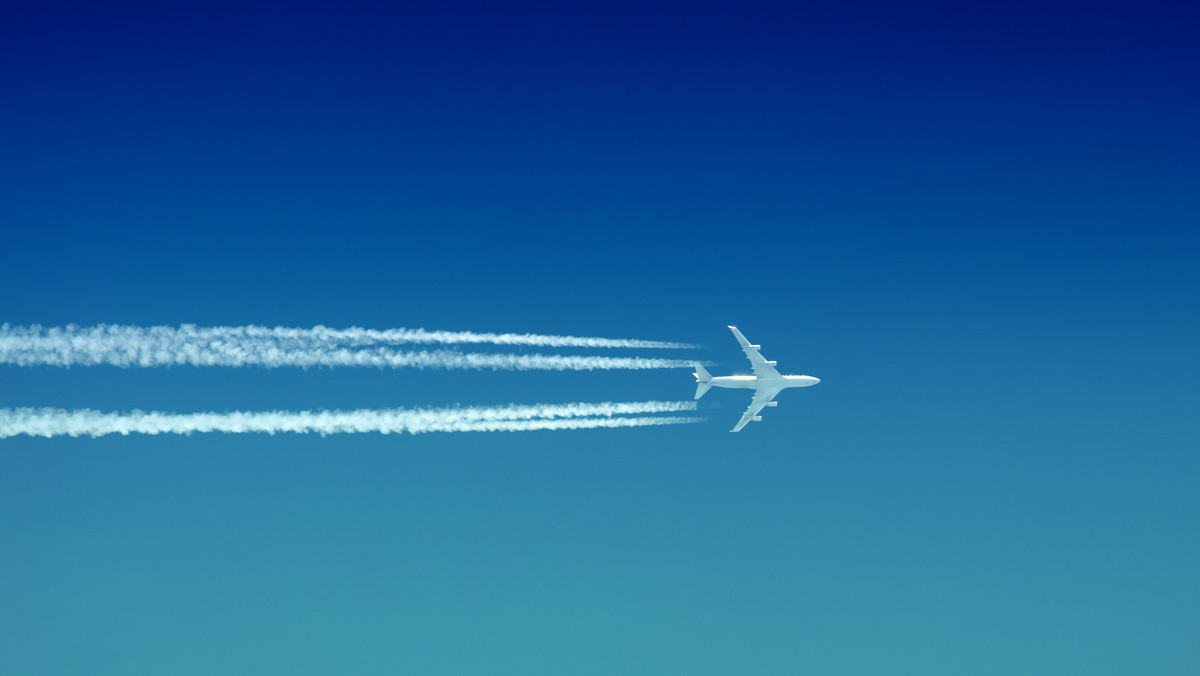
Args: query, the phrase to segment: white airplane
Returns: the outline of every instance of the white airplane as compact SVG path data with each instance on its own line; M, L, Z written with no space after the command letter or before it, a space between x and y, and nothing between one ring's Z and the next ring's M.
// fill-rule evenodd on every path
M739 432L749 421L761 421L761 416L757 414L765 407L774 407L779 403L773 400L781 390L789 388L813 386L821 381L817 378L805 375L781 375L775 368L776 362L766 360L759 351L761 346L751 344L735 326L728 326L750 360L754 375L737 375L714 377L698 362L695 363L697 386L695 399L699 399L712 387L754 389L754 396L748 408L731 432Z

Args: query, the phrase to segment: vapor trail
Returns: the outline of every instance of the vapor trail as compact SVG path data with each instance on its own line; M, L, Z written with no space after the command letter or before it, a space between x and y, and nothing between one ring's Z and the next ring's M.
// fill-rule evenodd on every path
M275 345L240 345L186 346L180 349L147 351L136 346L99 347L86 346L68 351L0 352L0 362L23 366L88 366L105 364L123 367L151 367L185 365L198 366L260 366L268 368L289 367L352 367L523 370L581 370L689 368L693 361L655 358L495 353L463 353L446 350L409 352L383 348L358 349L328 348L282 349Z
M86 409L72 411L50 408L0 409L0 438L22 435L49 437L62 436L101 436L111 434L190 434L195 432L264 433L284 432L329 434L344 433L407 433L486 431L515 431L612 427L631 427L694 423L704 418L657 416L621 417L636 414L654 414L696 410L695 402L646 401L632 402L575 403L571 404L424 409L398 409L335 411L206 412L185 414L162 412L107 413Z
M0 363L22 366L88 366L105 364L123 367L194 366L330 367L349 366L388 368L424 368L518 370L593 370L683 368L693 363L687 360L653 358L495 353L461 353L453 350L407 351L383 347L344 347L322 337L327 329L266 329L262 327L221 327L214 329L155 327L101 326L84 329L73 326L49 328L0 326Z
M199 327L187 324L178 327L160 326L144 327L121 325L46 327L13 327L6 324L0 326L0 350L70 349L79 344L101 345L106 344L128 345L137 344L169 349L181 345L210 345L216 343L244 344L250 342L295 347L322 345L353 347L407 344L485 344L545 347L625 348L692 348L697 346L677 342L511 333L482 333L463 331L430 331L423 329L400 329L377 330L360 328L334 329L318 325L312 329L256 326Z

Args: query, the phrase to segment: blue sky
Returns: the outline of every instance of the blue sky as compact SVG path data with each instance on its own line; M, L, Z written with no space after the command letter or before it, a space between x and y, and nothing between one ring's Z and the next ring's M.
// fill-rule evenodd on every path
M0 630L13 639L0 654L0 670L16 673L329 673L1191 673L1200 668L1200 540L1197 292L1200 66L1193 13L1140 7L733 7L710 3L626 7L477 4L83 9L67 3L14 15L0 30L5 97L0 134L0 323L394 326L688 340L719 374L746 367L724 325L735 323L787 372L820 376L820 386L787 393L740 435L726 433L746 404L744 393L713 390L702 402L706 423L666 428L513 434L17 438L0 441ZM695 389L688 371L548 373L1 366L0 405L183 411L378 407L689 398Z

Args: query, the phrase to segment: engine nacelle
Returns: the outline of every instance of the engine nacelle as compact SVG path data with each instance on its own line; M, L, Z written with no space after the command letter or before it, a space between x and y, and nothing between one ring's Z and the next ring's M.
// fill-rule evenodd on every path
M773 360L769 360L765 362L765 364L771 366L775 366L777 365L777 361Z
M761 345L750 345L749 347L752 349L757 350L761 350Z
M778 402L776 401L771 401L766 404L767 407L774 407L778 406Z
M750 420L757 422L762 420L762 417L760 416L755 416Z

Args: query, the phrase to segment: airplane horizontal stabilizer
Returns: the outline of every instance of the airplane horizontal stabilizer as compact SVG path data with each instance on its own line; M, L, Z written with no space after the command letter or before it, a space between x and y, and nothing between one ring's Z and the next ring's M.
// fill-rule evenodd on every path
M693 374L697 381L697 390L694 398L698 400L710 389L711 385L709 381L711 380L711 375L699 362L695 362L694 365L696 370Z

